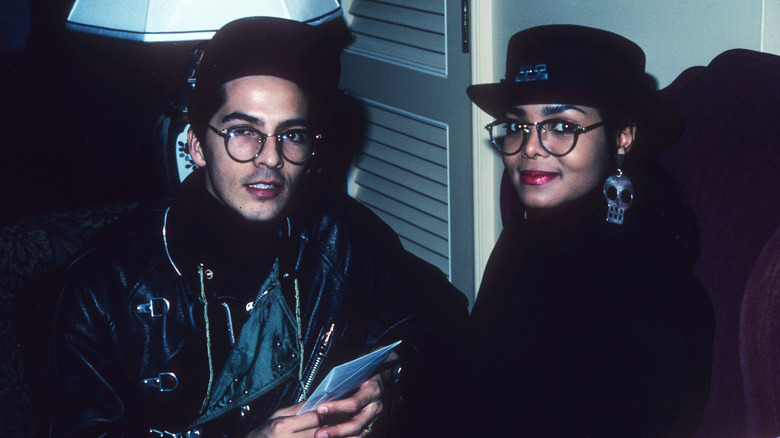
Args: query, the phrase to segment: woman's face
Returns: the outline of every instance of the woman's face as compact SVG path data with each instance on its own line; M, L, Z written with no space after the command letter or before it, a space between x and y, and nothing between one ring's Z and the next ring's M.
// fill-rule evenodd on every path
M616 142L626 140L622 134L615 138L609 138L606 128L602 125L579 135L573 150L567 154L559 157L551 155L541 146L539 138L533 126L524 147L516 155L503 155L503 161L521 203L528 208L553 208L575 200L590 192L603 182ZM602 121L600 112L595 108L577 105L547 104L529 104L514 107L508 111L506 116L508 122L533 123L554 118L559 119L585 127ZM627 148L618 147L618 153L625 153ZM633 138L633 128L629 135Z

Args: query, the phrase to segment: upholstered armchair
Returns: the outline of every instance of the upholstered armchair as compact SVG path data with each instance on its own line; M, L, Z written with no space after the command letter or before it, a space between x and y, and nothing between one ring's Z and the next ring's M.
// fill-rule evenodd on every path
M50 324L59 288L53 282L61 280L61 276L55 276L48 282L46 275L62 267L84 243L120 215L133 209L137 203L128 202L94 207L64 210L0 222L0 436L16 438L34 436L41 433L40 425L36 424L36 406L33 399L33 392L40 390L37 386L42 364L43 346L49 333Z
M731 50L718 55L707 67L694 67L685 71L663 91L678 104L687 127L678 142L662 154L661 163L678 181L686 199L698 215L701 231L701 254L694 271L711 295L716 315L716 330L711 393L697 437L780 437L780 280L780 122L780 57L746 50Z

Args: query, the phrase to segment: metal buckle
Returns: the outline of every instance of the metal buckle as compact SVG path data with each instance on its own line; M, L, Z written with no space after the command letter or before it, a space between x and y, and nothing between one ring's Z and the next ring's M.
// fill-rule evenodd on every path
M167 392L175 390L178 386L178 380L174 373L160 373L157 378L152 378L144 379L142 382L147 389L152 388L159 389L160 392Z
M149 313L151 317L159 317L164 315L168 312L170 308L170 304L166 298L156 297L151 299L149 303L146 303L137 305L135 309L136 313Z
M149 433L157 436L162 438L162 437L185 438L190 438L201 437L202 429L197 429L180 433L174 433L166 431L162 431L150 428Z

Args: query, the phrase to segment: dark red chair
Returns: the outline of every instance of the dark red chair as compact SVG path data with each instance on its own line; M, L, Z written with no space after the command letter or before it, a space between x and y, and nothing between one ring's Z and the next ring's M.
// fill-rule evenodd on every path
M751 437L780 437L780 417L777 412L780 407L780 332L780 228L778 228L759 256L748 280L741 310L740 349L741 364L743 372L748 430Z
M663 92L676 102L686 123L686 129L676 144L661 154L660 162L677 180L687 201L697 213L701 229L701 254L694 271L711 296L716 314L716 326L711 393L697 436L710 438L759 437L780 437L780 338L777 330L780 326L780 289L778 283L780 204L780 56L739 49L721 53L706 67L694 67L685 71Z

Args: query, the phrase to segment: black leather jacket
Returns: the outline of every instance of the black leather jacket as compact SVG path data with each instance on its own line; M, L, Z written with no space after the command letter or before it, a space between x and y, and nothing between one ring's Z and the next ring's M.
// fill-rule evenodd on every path
M334 366L397 340L403 340L401 355L405 370L415 370L415 364L429 364L442 358L439 346L459 329L467 314L465 297L452 287L440 271L404 250L397 236L369 210L345 195L325 196L319 193L300 198L296 204L303 207L283 221L278 253L279 283L289 317L299 304L303 354L301 371L297 345L281 335L268 335L269 362L252 364L254 373L277 373L263 378L272 385L244 396L226 397L216 418L202 418L213 383L220 373L212 357L211 342L233 329L214 316L220 309L208 303L220 283L220 269L199 262L199 266L184 263L187 248L173 248L169 233L188 219L169 207L150 209L135 215L72 264L56 311L54 345L55 399L51 436L189 436L241 436L267 419L275 410L299 402L303 383L312 387ZM252 387L255 374L236 376L236 387Z

